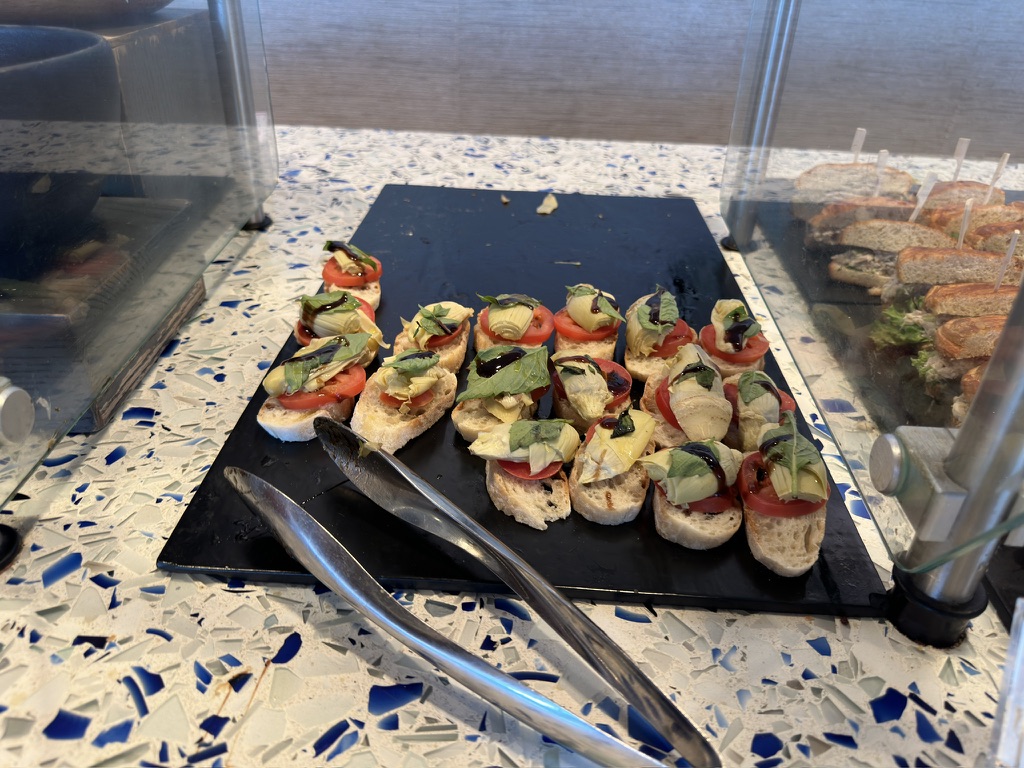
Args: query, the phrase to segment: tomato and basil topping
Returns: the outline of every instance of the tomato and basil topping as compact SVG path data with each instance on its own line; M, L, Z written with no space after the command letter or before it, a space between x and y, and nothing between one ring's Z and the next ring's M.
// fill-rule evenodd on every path
M323 249L333 254L324 265L322 276L327 286L356 287L380 280L382 270L381 261L366 253L351 243L340 241L327 241Z
M568 421L559 419L543 420L522 420L496 426L481 433L469 446L469 451L480 458L527 465L530 479L539 479L541 473L554 464L560 464L572 460L580 444L579 435Z
M291 410L304 410L319 409L348 398L354 397L363 391L367 378L365 370L362 366L357 365L343 370L330 379L319 389L309 392L300 390L292 394L281 394L277 396L278 402L284 407Z
M443 376L446 370L439 368L440 355L431 352L412 349L384 359L379 373L382 386L380 398L383 403L399 408L404 412L426 405L433 397L433 386Z
M644 411L627 408L618 417L610 416L601 419L589 428L583 449L578 452L575 460L579 467L579 481L585 484L606 480L627 472L645 452L656 429L656 421Z
M638 459L650 476L671 503L680 506L696 505L709 499L717 499L712 504L704 504L700 511L721 511L737 505L733 492L743 458L741 453L715 440L688 442Z
M318 390L328 381L345 369L368 364L376 352L370 334L356 333L318 339L281 365L271 370L264 379L263 386L270 396L290 395L301 391L310 392Z
M564 351L556 353L551 360L552 379L557 393L566 399L584 420L591 421L598 419L609 409L620 405L628 399L632 383L631 377L626 370L614 362Z
M650 356L657 346L662 344L674 329L680 318L675 297L663 288L659 288L642 303L630 309L627 313L626 332L626 346L633 354L641 356Z
M425 307L421 306L412 321L402 321L404 331L409 340L419 349L436 348L452 341L460 332L464 326L465 321L473 315L473 310L452 301L442 301Z
M309 339L361 332L370 334L379 346L384 337L375 323L375 313L368 303L345 290L339 290L311 295L303 295L300 299L300 318L297 330L301 342L308 344Z
M735 404L738 415L748 411L758 414L765 422L779 423L782 412L795 410L795 403L789 395L779 389L768 375L761 371L746 371L731 379L724 385L727 398Z
M655 392L655 401L661 414L670 425L681 430L692 440L721 439L727 432L733 416L733 406L725 399L721 376L706 352L697 345L689 344L682 347L668 373L660 382Z
M781 426L763 430L758 452L751 455L745 464L741 487L745 501L754 511L777 516L790 516L809 513L821 508L827 500L829 491L826 468L820 454L812 442L799 433L795 417L790 413L783 413Z
M469 367L466 389L457 396L456 403L474 399L492 398L512 394L530 393L551 385L548 370L548 352L546 347L527 348L511 345L498 345L479 352Z
M533 346L541 344L549 338L554 329L553 314L534 298L521 294L501 294L497 296L477 295L489 305L481 311L479 319L480 328L492 339L501 342L516 342L526 345Z
M605 293L589 284L582 283L571 286L566 286L567 294L562 326L565 318L571 322L568 335L559 327L559 332L571 337L572 330L571 325L575 325L584 334L598 334L598 338L604 338L612 334L625 319L620 313L619 307L613 295ZM562 315L561 311L556 315Z
M759 360L768 352L769 344L761 330L760 324L750 316L742 301L730 299L722 299L717 301L712 311L710 324L701 329L700 342L705 349L715 356L735 364L749 364Z

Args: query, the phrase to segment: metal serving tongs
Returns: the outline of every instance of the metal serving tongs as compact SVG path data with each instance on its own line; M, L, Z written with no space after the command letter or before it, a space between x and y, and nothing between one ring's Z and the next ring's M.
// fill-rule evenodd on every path
M356 488L377 504L406 522L457 546L481 562L515 592L538 614L613 688L617 691L693 766L720 766L722 761L712 746L686 717L615 643L589 618L523 559L436 489L388 452L370 449L360 436L342 424L320 416L315 423L316 432L327 452Z
M459 646L421 621L399 604L358 562L335 537L304 509L271 484L240 468L231 466L224 469L224 475L249 506L270 526L286 549L319 580L349 602L359 612L397 640L418 653L430 663L489 702L563 745L603 765L659 766L663 764L624 743L563 708Z

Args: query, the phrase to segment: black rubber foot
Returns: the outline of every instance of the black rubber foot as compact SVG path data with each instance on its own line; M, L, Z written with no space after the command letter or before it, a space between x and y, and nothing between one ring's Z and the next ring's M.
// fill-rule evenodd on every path
M727 235L720 240L720 246L725 249L730 251L737 252L740 250L738 245L732 235Z
M265 231L272 225L273 221L269 215L264 214L263 218L261 220L249 221L241 228L246 231Z
M988 603L988 598L983 585L979 586L971 600L958 606L941 603L923 593L912 583L910 575L896 568L894 572L894 587L890 590L886 615L890 622L903 634L916 642L940 648L954 647L964 638L970 621L984 611Z
M21 535L13 528L6 525L0 524L0 570L6 568L14 559L21 549Z

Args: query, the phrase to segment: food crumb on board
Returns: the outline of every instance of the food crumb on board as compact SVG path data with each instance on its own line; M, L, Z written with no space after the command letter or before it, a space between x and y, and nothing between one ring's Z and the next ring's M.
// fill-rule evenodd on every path
M558 206L557 200L554 194L548 193L541 204L537 209L537 213L543 215L549 214L556 210Z

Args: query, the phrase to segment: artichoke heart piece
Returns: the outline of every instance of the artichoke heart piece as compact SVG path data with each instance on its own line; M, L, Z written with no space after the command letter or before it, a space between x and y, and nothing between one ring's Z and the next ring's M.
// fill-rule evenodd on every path
M587 284L579 284L569 287L566 305L566 311L570 318L581 327L590 332L619 323L623 319L618 311L618 306L611 294L604 293Z
M514 395L508 394L492 398L485 398L481 400L484 410L504 423L511 423L522 418L524 414L533 404L532 398L527 392Z
M502 424L480 433L478 437L469 447L469 451L478 457L490 460L505 460L530 463L530 473L536 473L553 462L558 461L564 462L572 459L579 445L579 436L569 424L562 422L519 421L509 424ZM523 436L533 434L536 440Z
M367 364L376 353L376 343L364 332L317 339L283 364L272 369L263 380L263 387L271 397L301 391L311 392L321 388L328 380L349 367Z
M721 440L728 431L732 418L732 406L726 398L713 395L708 393L691 395L674 401L670 392L670 407L684 433L690 440Z
M473 316L474 311L453 301L443 301L420 308L412 321L401 320L407 337L417 348L424 349L431 338L449 335L457 330L465 320Z
M571 363L559 367L560 377L566 398L584 420L594 420L604 415L606 405L615 398L609 389L605 378L596 366L584 363ZM568 369L579 372L570 373Z
M521 304L516 304L508 307L491 306L488 310L488 326L493 334L505 339L514 340L520 339L527 331L533 319L534 312L532 308Z
M794 485L794 474L789 468L777 463L769 466L769 477L773 487L780 500L804 500L814 502L819 502L828 499L827 469L822 461L801 466L796 473L796 481Z
M644 454L656 428L656 421L643 411L629 410L633 425L633 431L613 438L614 428L598 424L584 450L576 456L576 460L580 465L580 482L586 484L613 478L628 471L639 458Z

